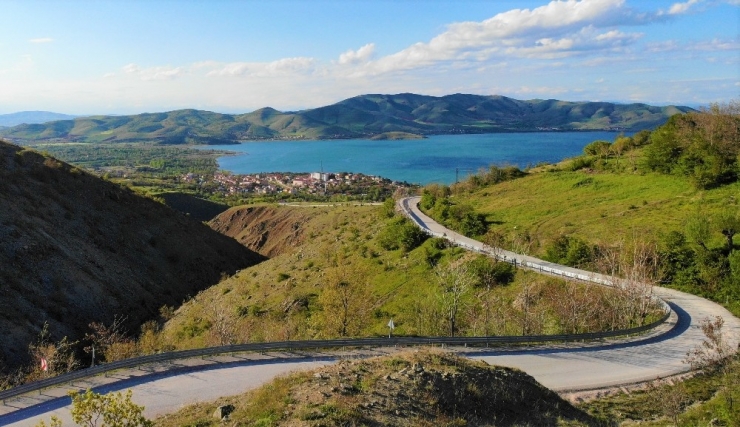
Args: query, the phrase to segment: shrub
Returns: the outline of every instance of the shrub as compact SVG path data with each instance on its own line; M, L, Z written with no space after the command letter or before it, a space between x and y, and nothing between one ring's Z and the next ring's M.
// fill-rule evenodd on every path
M422 244L427 237L425 233L405 217L399 217L390 221L388 225L379 233L378 242L381 247L386 250L392 250L401 249L404 251L410 251Z

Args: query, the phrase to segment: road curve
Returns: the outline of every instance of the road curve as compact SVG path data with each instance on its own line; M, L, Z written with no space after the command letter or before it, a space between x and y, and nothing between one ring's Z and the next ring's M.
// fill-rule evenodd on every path
M653 292L670 305L674 313L663 328L646 336L598 343L545 346L535 348L488 351L484 349L450 348L472 358L493 364L520 368L532 375L545 386L560 392L587 390L642 382L687 371L688 367L683 361L688 351L701 344L704 338L698 324L706 317L723 316L726 330L734 348L740 336L740 321L719 305L699 297L673 290L655 287ZM169 366L149 372L141 370L131 370L81 381L65 387L59 387L9 400L0 404L0 426L33 426L43 417L48 419L53 413L69 423L69 399L64 397L66 390L95 387L100 393L132 388L135 402L146 406L147 417L154 417L175 411L188 403L210 401L222 396L237 394L257 387L275 377L294 370L314 368L348 356L364 357L398 351L391 349L363 350L343 354L299 355L293 354L230 356L179 362L175 370ZM418 198L406 198L399 203L406 214L420 227L472 250L490 250L481 243L460 235L437 224L418 209ZM521 264L555 267L600 282L609 278L584 271L560 266L520 254L497 250L496 254Z
M720 316L725 320L725 332L732 348L736 348L740 339L740 320L723 307L703 298L675 290L654 286L653 293L669 304L676 315L672 317L673 328L660 335L633 342L578 349L545 349L537 351L522 351L511 354L469 355L493 364L517 367L532 375L545 386L559 392L595 389L647 381L688 371L689 367L684 362L687 352L701 344L705 338L699 326L702 319ZM399 206L412 221L431 234L442 236L455 243L480 252L492 250L482 243L453 232L431 219L418 208L419 196L399 200ZM496 249L495 254L519 265L527 265L536 270L538 266L547 269L555 268L575 277L599 283L610 282L610 278L587 271L561 266L528 256Z

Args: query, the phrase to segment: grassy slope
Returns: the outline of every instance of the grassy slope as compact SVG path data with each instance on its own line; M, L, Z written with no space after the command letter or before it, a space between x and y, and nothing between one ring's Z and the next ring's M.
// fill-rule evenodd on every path
M178 334L199 319L207 319L214 300L227 306L227 312L232 314L247 309L250 314L237 317L238 325L246 327L249 336L241 338L252 340L276 340L287 339L296 334L305 337L315 336L316 332L310 323L305 310L293 310L283 317L284 308L295 301L308 300L309 308L315 308L317 296L321 293L327 271L347 269L346 264L351 264L354 270L363 271L372 291L372 301L378 301L365 309L374 310L382 305L385 312L396 317L399 333L414 333L414 329L399 316L400 305L416 294L419 287L429 290L434 278L431 270L421 259L421 250L404 257L399 251L387 252L379 248L373 239L385 223L377 221L379 208L375 207L307 208L280 207L281 210L305 210L312 219L299 230L307 244L289 249L267 261L264 267L245 270L205 291L183 305L166 325L165 331L183 346L197 346L209 343L207 333L189 337ZM381 335L385 333L386 315L368 323L363 329L363 335Z
M652 174L619 174L579 171L573 172L559 171L535 173L523 178L506 182L457 197L470 202L494 224L491 228L507 233L528 231L542 242L549 241L561 234L575 235L593 243L610 243L639 237L658 240L663 235L673 230L682 231L687 218L699 212L708 215L721 208L740 192L740 182L711 190L696 190L688 180L680 177Z
M476 256L458 248L435 251L432 239L407 254L400 250L384 250L377 239L390 220L380 216L381 208L376 206L334 207L273 207L234 207L211 222L213 228L272 258L268 261L245 270L200 293L177 310L176 314L165 326L165 341L180 347L193 347L218 344L216 311L221 310L238 332L233 338L237 341L255 341L338 337L340 333L325 318L339 315L328 311L325 306L331 283L339 279L358 286L352 298L350 336L382 336L388 333L386 325L390 318L394 319L397 335L447 335L448 329L439 302L441 286L434 270L427 261L428 252L439 252L441 266L464 255L468 259ZM491 296L492 318L489 331L495 334L520 334L521 330L515 301L525 284L554 285L537 293L543 315L542 333L557 333L558 329L548 305L561 281L518 271L513 284L495 289ZM471 336L484 334L482 307L483 289L475 288L468 293L458 321L462 332Z

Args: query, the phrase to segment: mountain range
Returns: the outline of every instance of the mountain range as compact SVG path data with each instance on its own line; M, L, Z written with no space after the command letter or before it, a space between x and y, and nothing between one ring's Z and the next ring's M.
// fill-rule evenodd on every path
M0 128L15 126L22 124L36 124L59 120L72 120L78 116L44 111L22 111L24 112L19 112L7 114L0 114Z
M664 106L660 107L643 104L620 104L605 102L571 102L555 100L520 100L499 96L456 94L438 97L406 93L393 95L376 94L356 96L328 106L294 112L283 112L267 107L250 113L233 115L191 109L123 116L92 116L42 123L23 124L0 130L0 136L17 143L27 143L48 141L93 143L142 142L169 144L225 144L251 140L288 139L330 139L381 138L393 132L393 137L415 137L438 134L513 132L552 130L574 131L583 130L615 130L634 131L653 128L665 122L671 115L692 111L689 107Z

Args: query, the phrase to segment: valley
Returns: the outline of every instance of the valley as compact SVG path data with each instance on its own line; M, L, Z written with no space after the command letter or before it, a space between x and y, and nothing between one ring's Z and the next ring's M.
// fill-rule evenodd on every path
M394 318L397 336L550 334L607 330L650 322L652 314L623 306L618 292L568 282L520 270L447 244L443 238L427 238L416 226L394 212L393 198L380 206L238 206L225 211L205 226L156 202L32 150L6 145L5 177L0 188L20 213L4 213L3 224L10 238L26 239L14 246L28 252L10 254L6 266L18 267L19 275L30 275L23 262L40 263L51 255L64 254L39 270L70 275L93 267L63 267L58 259L88 259L99 262L98 270L141 250L131 243L148 241L150 251L164 257L157 266L171 265L200 287L180 288L175 300L137 301L149 312L128 324L126 335L114 327L117 302L103 311L109 318L80 315L79 332L58 332L62 322L41 322L54 308L30 298L39 307L38 340L33 341L33 328L26 339L33 344L31 358L47 355L57 374L76 367L86 356L77 340L98 343L100 363L134 355L235 343L386 335L388 318ZM587 145L583 155L556 165L543 165L522 171L514 167L492 167L451 186L431 185L421 190L420 208L450 228L494 246L584 268L666 285L711 298L736 312L735 254L735 182L727 182L729 169L656 169L651 161L664 133L687 132L682 120L699 120L692 117L675 119L656 131ZM132 222L123 207L140 205L148 221L160 215L172 226L189 230L190 224L216 239L228 239L228 249L214 248L216 258L245 253L245 263L221 270L217 279L193 277L193 267L206 265L202 259L187 262L189 246L204 256L202 243L193 244L194 230L180 240L170 227L151 231L148 240L121 226ZM60 244L78 235L87 236L97 247L80 258L72 250L85 250L81 243L70 246ZM46 374L31 363L5 381L30 380ZM65 307L87 301L78 290L69 297L56 297ZM579 301L575 317L595 322L573 321L561 301ZM64 293L75 289L69 282L54 278L50 283ZM45 243L25 244L35 229ZM22 295L19 279L4 290ZM19 217L33 219L34 226L16 222ZM453 315L448 309L451 296L457 298ZM22 337L7 346L23 349ZM680 157L695 147L678 147ZM721 161L732 156L708 153ZM697 215L708 218L703 229ZM715 146L733 147L715 139ZM156 291L153 283L143 288ZM6 267L3 275L16 271Z

